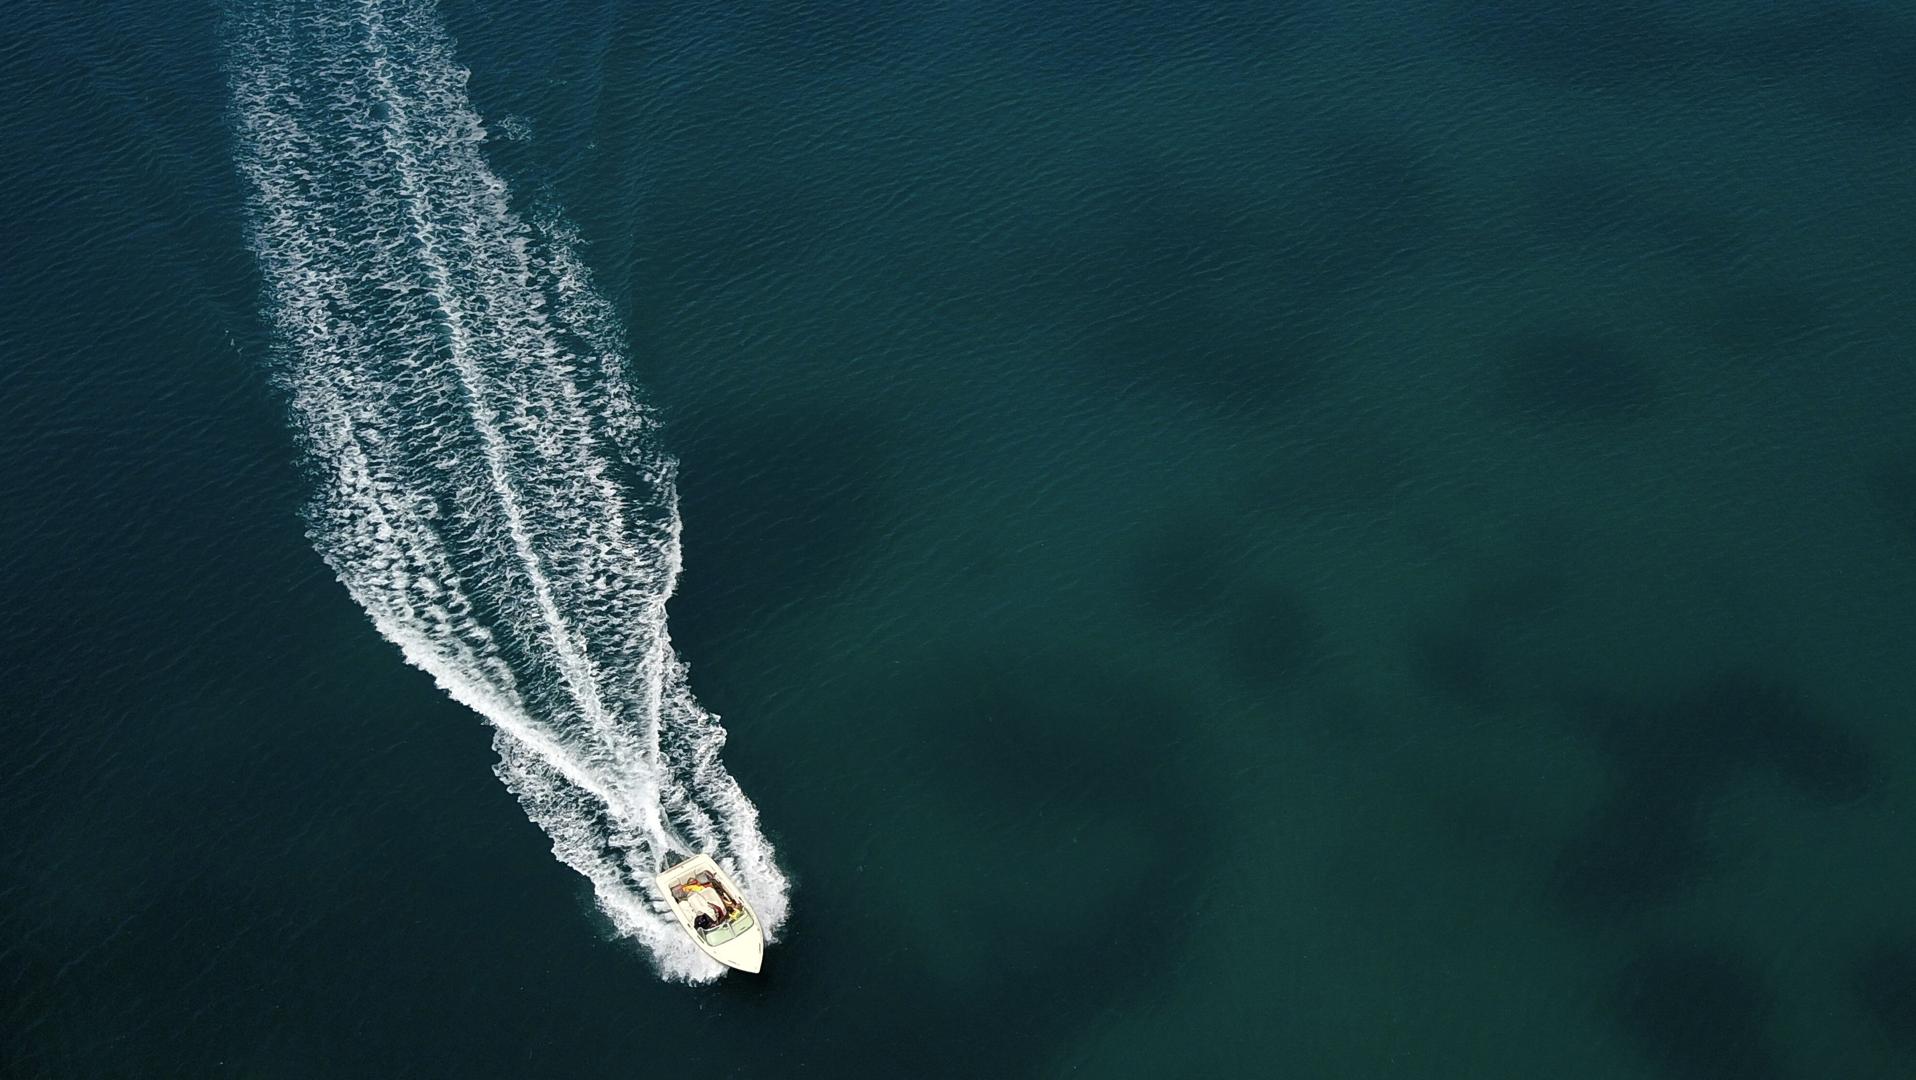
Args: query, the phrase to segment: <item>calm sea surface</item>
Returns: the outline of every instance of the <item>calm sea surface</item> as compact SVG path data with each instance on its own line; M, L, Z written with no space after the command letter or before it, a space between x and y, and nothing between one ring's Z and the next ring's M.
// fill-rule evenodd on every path
M234 19L215 4L18 1L0 13L0 585L0 1073L15 1077L694 1076L1898 1078L1916 1065L1916 11L1892 2L781 4L312 0L283 10L345 22L422 9L445 29L513 206L567 222L677 459L684 565L669 632L791 886L791 912L759 978L666 981L496 777L493 732L383 639L307 538L313 481L289 416L240 158Z

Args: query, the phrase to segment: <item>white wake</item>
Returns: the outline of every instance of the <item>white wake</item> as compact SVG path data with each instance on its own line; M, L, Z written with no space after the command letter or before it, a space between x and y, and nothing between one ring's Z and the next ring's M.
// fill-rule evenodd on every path
M654 904L649 878L691 851L711 853L732 870L769 931L785 919L788 890L751 805L717 759L725 732L693 698L667 632L665 608L681 564L674 464L657 443L654 418L626 380L624 339L609 304L594 290L563 223L520 215L480 150L487 133L464 93L466 77L428 0L320 0L249 6L228 17L239 165L252 190L253 236L280 345L279 369L317 484L309 530L318 550L385 637L493 726L499 776L552 839L555 855L588 878L613 924L647 948L668 977L705 981L720 972Z

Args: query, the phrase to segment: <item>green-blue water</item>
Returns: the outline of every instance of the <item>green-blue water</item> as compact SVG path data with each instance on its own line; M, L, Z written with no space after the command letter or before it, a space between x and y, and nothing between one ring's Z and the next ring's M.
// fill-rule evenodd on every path
M612 921L495 772L494 732L402 659L328 567L300 413L273 371L337 358L299 352L274 320L243 106L249 22L212 5L23 2L0 14L0 199L10 222L0 265L0 721L0 1073L23 1076L714 1076L1897 1077L1916 1074L1916 434L1916 15L1897 3L782 5L313 1L287 9L368 42L415 10L443 25L516 216L568 223L678 470L684 565L668 628L792 890L764 975L685 986ZM513 582L480 582L481 605L511 606ZM306 217L298 238L360 223Z

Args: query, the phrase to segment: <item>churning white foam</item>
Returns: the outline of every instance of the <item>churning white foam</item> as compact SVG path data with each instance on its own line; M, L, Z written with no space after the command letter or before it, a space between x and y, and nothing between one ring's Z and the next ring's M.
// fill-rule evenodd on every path
M309 531L318 550L387 639L493 727L499 775L552 840L556 856L588 878L613 925L645 946L668 977L705 981L722 970L695 949L651 895L650 876L691 851L711 852L732 870L770 932L785 920L788 891L752 806L717 759L725 732L695 700L667 632L665 607L681 565L674 461L659 447L653 417L624 375L626 347L612 308L595 290L563 221L522 216L480 150L486 131L465 95L466 77L428 0L323 0L247 7L229 16L239 164L252 189L253 236L281 346L279 369L316 482Z

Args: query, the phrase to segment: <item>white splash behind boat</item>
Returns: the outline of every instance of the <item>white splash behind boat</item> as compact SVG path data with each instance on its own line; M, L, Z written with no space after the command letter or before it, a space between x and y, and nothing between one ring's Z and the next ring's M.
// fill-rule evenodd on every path
M765 941L761 925L737 885L710 856L701 854L670 868L655 879L657 888L698 949L725 966L752 973L760 971Z
M755 932L769 939L786 916L787 888L753 806L720 760L725 731L690 691L688 669L673 647L665 615L682 563L675 462L658 437L658 419L628 371L630 354L613 304L593 287L576 234L554 207L516 200L488 159L486 126L465 92L469 76L430 0L235 0L225 5L238 165L250 188L251 230L277 344L273 358L314 483L307 521L314 546L384 636L451 695L491 723L498 775L550 839L555 856L587 878L618 933L639 941L666 978L703 983L725 971L651 903L651 881L673 852L710 851L753 894Z

